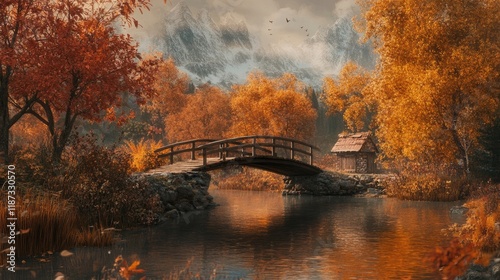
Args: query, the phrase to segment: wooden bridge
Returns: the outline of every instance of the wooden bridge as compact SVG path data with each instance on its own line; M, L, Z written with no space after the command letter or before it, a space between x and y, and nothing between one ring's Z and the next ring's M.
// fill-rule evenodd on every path
M318 148L310 144L295 139L282 137L254 135L220 140L210 139L196 139L170 144L154 151L161 157L165 157L169 159L169 164L153 170L149 173L159 173L197 171L207 171L219 169L230 168L238 166L247 166L289 176L312 175L320 173L321 169L313 165L313 150L319 150Z

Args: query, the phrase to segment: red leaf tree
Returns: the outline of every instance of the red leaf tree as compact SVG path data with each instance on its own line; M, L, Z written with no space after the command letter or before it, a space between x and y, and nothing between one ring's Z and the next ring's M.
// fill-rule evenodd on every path
M137 25L137 21L131 16L134 9L149 8L149 0L123 1L104 0L96 1L91 0L67 1L61 0L53 1L43 0L33 20L24 23L31 26L26 28L33 31L32 35L25 38L22 44L30 54L30 59L18 67L15 78L11 80L12 100L25 100L24 104L28 104L27 108L18 105L19 113L23 110L34 115L47 127L52 136L53 160L59 160L78 118L94 121L101 121L104 117L103 111L120 106L122 93L128 93L135 96L140 103L149 92L158 59L150 59L141 62L136 43L129 35L117 34L113 26L118 22Z

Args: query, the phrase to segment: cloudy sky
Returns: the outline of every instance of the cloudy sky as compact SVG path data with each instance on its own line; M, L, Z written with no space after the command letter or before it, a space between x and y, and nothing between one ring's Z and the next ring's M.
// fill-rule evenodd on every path
M141 15L137 15L142 27L136 30L131 30L130 33L139 41L143 41L157 34L163 26L163 19L175 5L182 1L189 6L195 16L201 9L207 9L216 22L219 18L223 18L229 14L234 17L245 21L251 33L265 43L275 44L288 43L299 43L306 39L308 32L311 37L319 27L333 24L337 18L347 15L350 16L358 10L354 0L311 0L307 1L301 0L168 0L166 5L162 0L152 0L153 5L150 11L146 11ZM285 21L288 17L290 22Z

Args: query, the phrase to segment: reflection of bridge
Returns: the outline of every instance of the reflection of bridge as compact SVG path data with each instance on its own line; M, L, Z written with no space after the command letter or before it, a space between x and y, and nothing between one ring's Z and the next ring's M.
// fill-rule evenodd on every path
M171 144L156 150L160 157L168 157L171 163L151 172L176 172L199 171L209 171L234 166L247 166L272 172L288 176L311 175L317 174L321 172L320 168L313 166L313 150L319 149L307 143L290 138L267 136L246 136L221 140L205 139L195 139Z

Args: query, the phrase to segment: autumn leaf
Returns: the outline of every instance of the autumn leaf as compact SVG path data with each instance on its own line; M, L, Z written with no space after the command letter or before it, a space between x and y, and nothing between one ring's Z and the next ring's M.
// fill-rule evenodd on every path
M121 262L120 271L119 269L120 276L127 280L131 279L132 276L145 273L145 270L143 269L139 269L138 266L140 265L140 261L137 260L133 262L130 266L127 266L127 264L126 260L124 260Z

